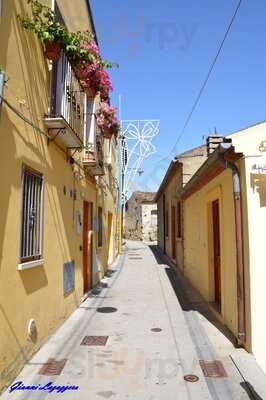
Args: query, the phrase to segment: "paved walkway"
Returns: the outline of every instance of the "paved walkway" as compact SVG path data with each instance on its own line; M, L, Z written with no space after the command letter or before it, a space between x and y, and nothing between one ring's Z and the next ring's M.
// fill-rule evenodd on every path
M26 366L14 382L22 381L26 385L31 385L34 390L6 391L1 398L19 400L55 398L61 397L68 400L97 399L171 400L204 399L266 399L265 377L252 357L243 350L235 350L207 310L203 302L184 279L167 265L167 260L163 259L156 247L137 242L128 242L122 256L99 287L93 291L90 295L32 359ZM205 378L199 363L199 359L208 360L221 359L229 377L224 378ZM67 360L60 375L48 376L38 374L40 370L50 357L58 361ZM92 346L80 345L85 336L109 336L104 346ZM50 382L46 389L55 386L76 386L76 390L70 390L63 393L57 393L58 388L51 393L47 390L39 390ZM183 377L188 374L193 374L199 378L197 382L186 382ZM111 307L117 310L111 313L101 313L96 310L101 307ZM229 356L232 355L236 365L241 366L240 373ZM241 372L249 383L244 382Z

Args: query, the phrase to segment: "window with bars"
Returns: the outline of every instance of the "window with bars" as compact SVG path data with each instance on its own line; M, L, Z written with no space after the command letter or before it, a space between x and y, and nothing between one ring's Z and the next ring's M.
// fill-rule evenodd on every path
M98 247L102 247L103 243L103 224L102 211L102 207L98 207Z
M165 216L165 235L168 239L169 235L169 217L168 206L166 207Z
M178 238L182 238L182 212L181 201L178 201L177 204L177 236Z
M42 239L43 217L43 176L39 173L25 166L24 165L22 175L22 214L21 237L20 259L22 263L24 262L37 260L42 258Z

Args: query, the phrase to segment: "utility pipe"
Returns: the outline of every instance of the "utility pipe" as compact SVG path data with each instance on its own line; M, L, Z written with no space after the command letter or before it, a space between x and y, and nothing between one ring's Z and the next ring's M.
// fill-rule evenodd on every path
M246 331L245 308L245 293L244 270L244 257L243 234L242 207L241 200L241 192L240 173L237 165L233 162L225 160L224 153L221 156L220 160L222 164L226 168L230 168L232 172L233 193L234 197L235 225L236 249L237 277L237 299L238 321L238 334L237 338L239 346L243 346L246 341Z
M1 114L2 102L3 102L2 100L4 93L5 78L5 74L4 72L0 70L0 116Z

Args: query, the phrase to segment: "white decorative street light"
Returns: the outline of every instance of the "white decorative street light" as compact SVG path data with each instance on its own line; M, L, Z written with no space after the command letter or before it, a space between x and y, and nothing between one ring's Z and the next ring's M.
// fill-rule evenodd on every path
M121 138L120 136L121 144L120 161L121 171L121 201L123 206L126 202L133 183L137 173L140 175L144 172L141 168L142 162L156 152L156 148L152 142L153 138L158 135L160 122L159 120L121 120Z

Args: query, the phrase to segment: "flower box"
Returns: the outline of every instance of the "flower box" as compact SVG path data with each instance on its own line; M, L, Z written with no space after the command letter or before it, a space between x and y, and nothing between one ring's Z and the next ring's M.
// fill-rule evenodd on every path
M56 61L58 61L61 55L62 51L62 49L60 43L56 41L51 41L53 42L44 42L44 53L45 57L49 60Z
M106 127L102 127L101 131L102 131L103 136L108 139L110 139L111 138L113 134L111 128Z
M89 167L91 166L92 167L96 165L96 160L95 156L94 151L88 151L87 149L84 153L83 160L83 164Z

